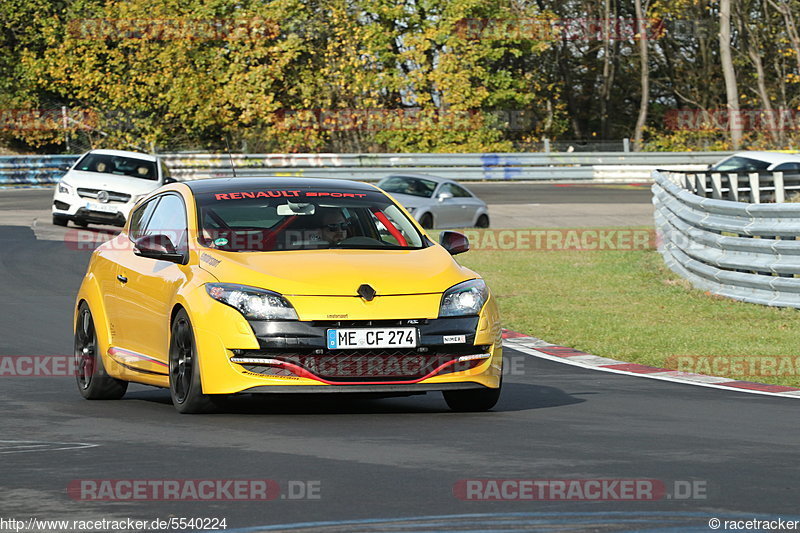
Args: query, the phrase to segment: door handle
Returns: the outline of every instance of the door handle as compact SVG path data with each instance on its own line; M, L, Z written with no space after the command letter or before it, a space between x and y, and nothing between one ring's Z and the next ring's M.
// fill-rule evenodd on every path
M128 278L122 275L117 275L117 280L122 283L124 284L127 283L128 279Z

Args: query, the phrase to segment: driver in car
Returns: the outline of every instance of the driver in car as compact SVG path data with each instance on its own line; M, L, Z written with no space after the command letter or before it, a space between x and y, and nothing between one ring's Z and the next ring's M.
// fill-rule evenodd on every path
M334 208L322 208L320 233L322 239L334 246L347 238L347 234L348 224L341 210Z

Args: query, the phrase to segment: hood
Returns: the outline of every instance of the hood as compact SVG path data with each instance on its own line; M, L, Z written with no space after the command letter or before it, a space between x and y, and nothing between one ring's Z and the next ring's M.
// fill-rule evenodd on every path
M63 178L69 185L76 187L108 190L130 194L134 196L149 193L157 188L161 185L156 181L126 176L105 173L78 171L80 170L71 170Z
M368 284L376 290L377 296L440 293L459 282L478 277L474 272L458 265L444 249L437 245L419 250L312 250L281 252L225 252L209 249L201 252L201 266L223 282L247 285L274 291L289 296L356 296L358 287L363 284Z

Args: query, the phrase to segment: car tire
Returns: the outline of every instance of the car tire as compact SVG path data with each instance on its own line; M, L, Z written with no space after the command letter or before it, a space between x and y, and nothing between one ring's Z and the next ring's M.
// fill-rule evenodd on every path
M430 213L426 213L421 217L420 221L420 225L421 225L423 229L433 229L433 218L431 214Z
M443 396L445 401L450 409L457 412L475 412L486 411L494 407L499 399L501 391L501 387L494 389L486 388L478 389L447 391L443 391Z
M169 349L169 380L170 392L173 404L177 411L183 414L194 414L208 412L214 407L214 403L210 395L203 394L194 333L189 317L185 310L181 309L177 314L172 324Z
M68 217L60 215L53 215L52 219L52 223L55 225L65 227L68 225L68 221L69 221Z
M489 228L490 223L489 221L489 217L484 214L479 216L476 223L476 227L479 228Z
M86 302L81 302L79 307L75 330L74 354L75 358L75 374L79 391L84 398L91 400L116 400L122 398L126 392L128 385L127 381L117 379L108 375L104 367L102 356L99 352L98 341L92 314Z

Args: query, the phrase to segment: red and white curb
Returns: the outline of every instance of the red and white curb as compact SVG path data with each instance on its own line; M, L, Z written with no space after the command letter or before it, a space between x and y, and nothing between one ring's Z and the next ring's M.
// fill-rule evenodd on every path
M584 368L613 373L718 389L779 397L800 398L800 388L734 380L730 378L706 375L654 367L621 361L594 355L570 348L549 343L538 338L503 329L504 345L528 355Z

